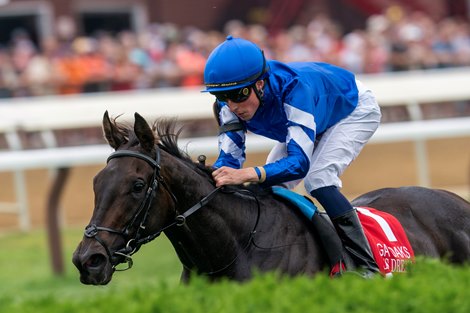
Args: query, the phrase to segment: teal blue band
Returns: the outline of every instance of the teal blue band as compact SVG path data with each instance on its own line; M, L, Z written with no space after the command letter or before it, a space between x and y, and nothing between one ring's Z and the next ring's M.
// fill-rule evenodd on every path
M261 179L261 172L259 168L258 167L254 167L255 170L258 176L258 179Z

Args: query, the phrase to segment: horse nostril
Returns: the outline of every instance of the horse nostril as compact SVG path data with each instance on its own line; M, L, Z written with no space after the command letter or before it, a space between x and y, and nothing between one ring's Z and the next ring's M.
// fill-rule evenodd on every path
M106 258L104 255L100 254L92 254L84 264L84 267L89 269L92 268L96 268L106 262Z

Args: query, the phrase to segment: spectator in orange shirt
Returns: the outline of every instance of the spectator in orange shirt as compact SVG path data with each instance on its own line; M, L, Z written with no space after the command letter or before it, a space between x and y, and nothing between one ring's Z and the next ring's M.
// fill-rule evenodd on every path
M109 89L109 81L111 77L111 71L110 66L102 54L97 53L97 43L93 38L81 37L74 40L73 47L77 54L75 58L76 66L79 67L83 76L81 78L82 92L86 93L106 91Z

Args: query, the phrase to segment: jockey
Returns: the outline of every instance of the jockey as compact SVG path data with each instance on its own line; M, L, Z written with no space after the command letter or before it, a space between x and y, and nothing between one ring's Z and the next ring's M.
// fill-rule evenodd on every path
M350 203L340 192L342 185L339 177L359 153L378 127L381 117L380 108L372 93L351 73L343 69L329 64L312 62L285 63L265 59L263 52L257 45L247 40L228 36L225 41L215 48L209 56L204 71L205 91L216 96L215 109L221 129L219 137L219 156L214 165L213 177L217 186L257 182L264 186L280 185L292 190L303 178L306 191L317 199L330 217L344 245L355 261L367 274L379 272L356 212ZM242 168L245 158L245 135L247 130L277 141L264 166Z

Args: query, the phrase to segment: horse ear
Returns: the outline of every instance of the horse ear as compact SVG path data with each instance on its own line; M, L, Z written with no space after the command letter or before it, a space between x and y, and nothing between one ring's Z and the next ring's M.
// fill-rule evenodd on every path
M134 115L135 118L134 131L139 141L142 148L147 151L151 151L154 148L155 144L155 139L154 134L151 128L144 118L139 114L136 112Z
M105 111L103 118L103 130L104 136L109 145L116 150L119 146L120 146L126 141L124 136L122 133L111 120L109 117L108 111Z

